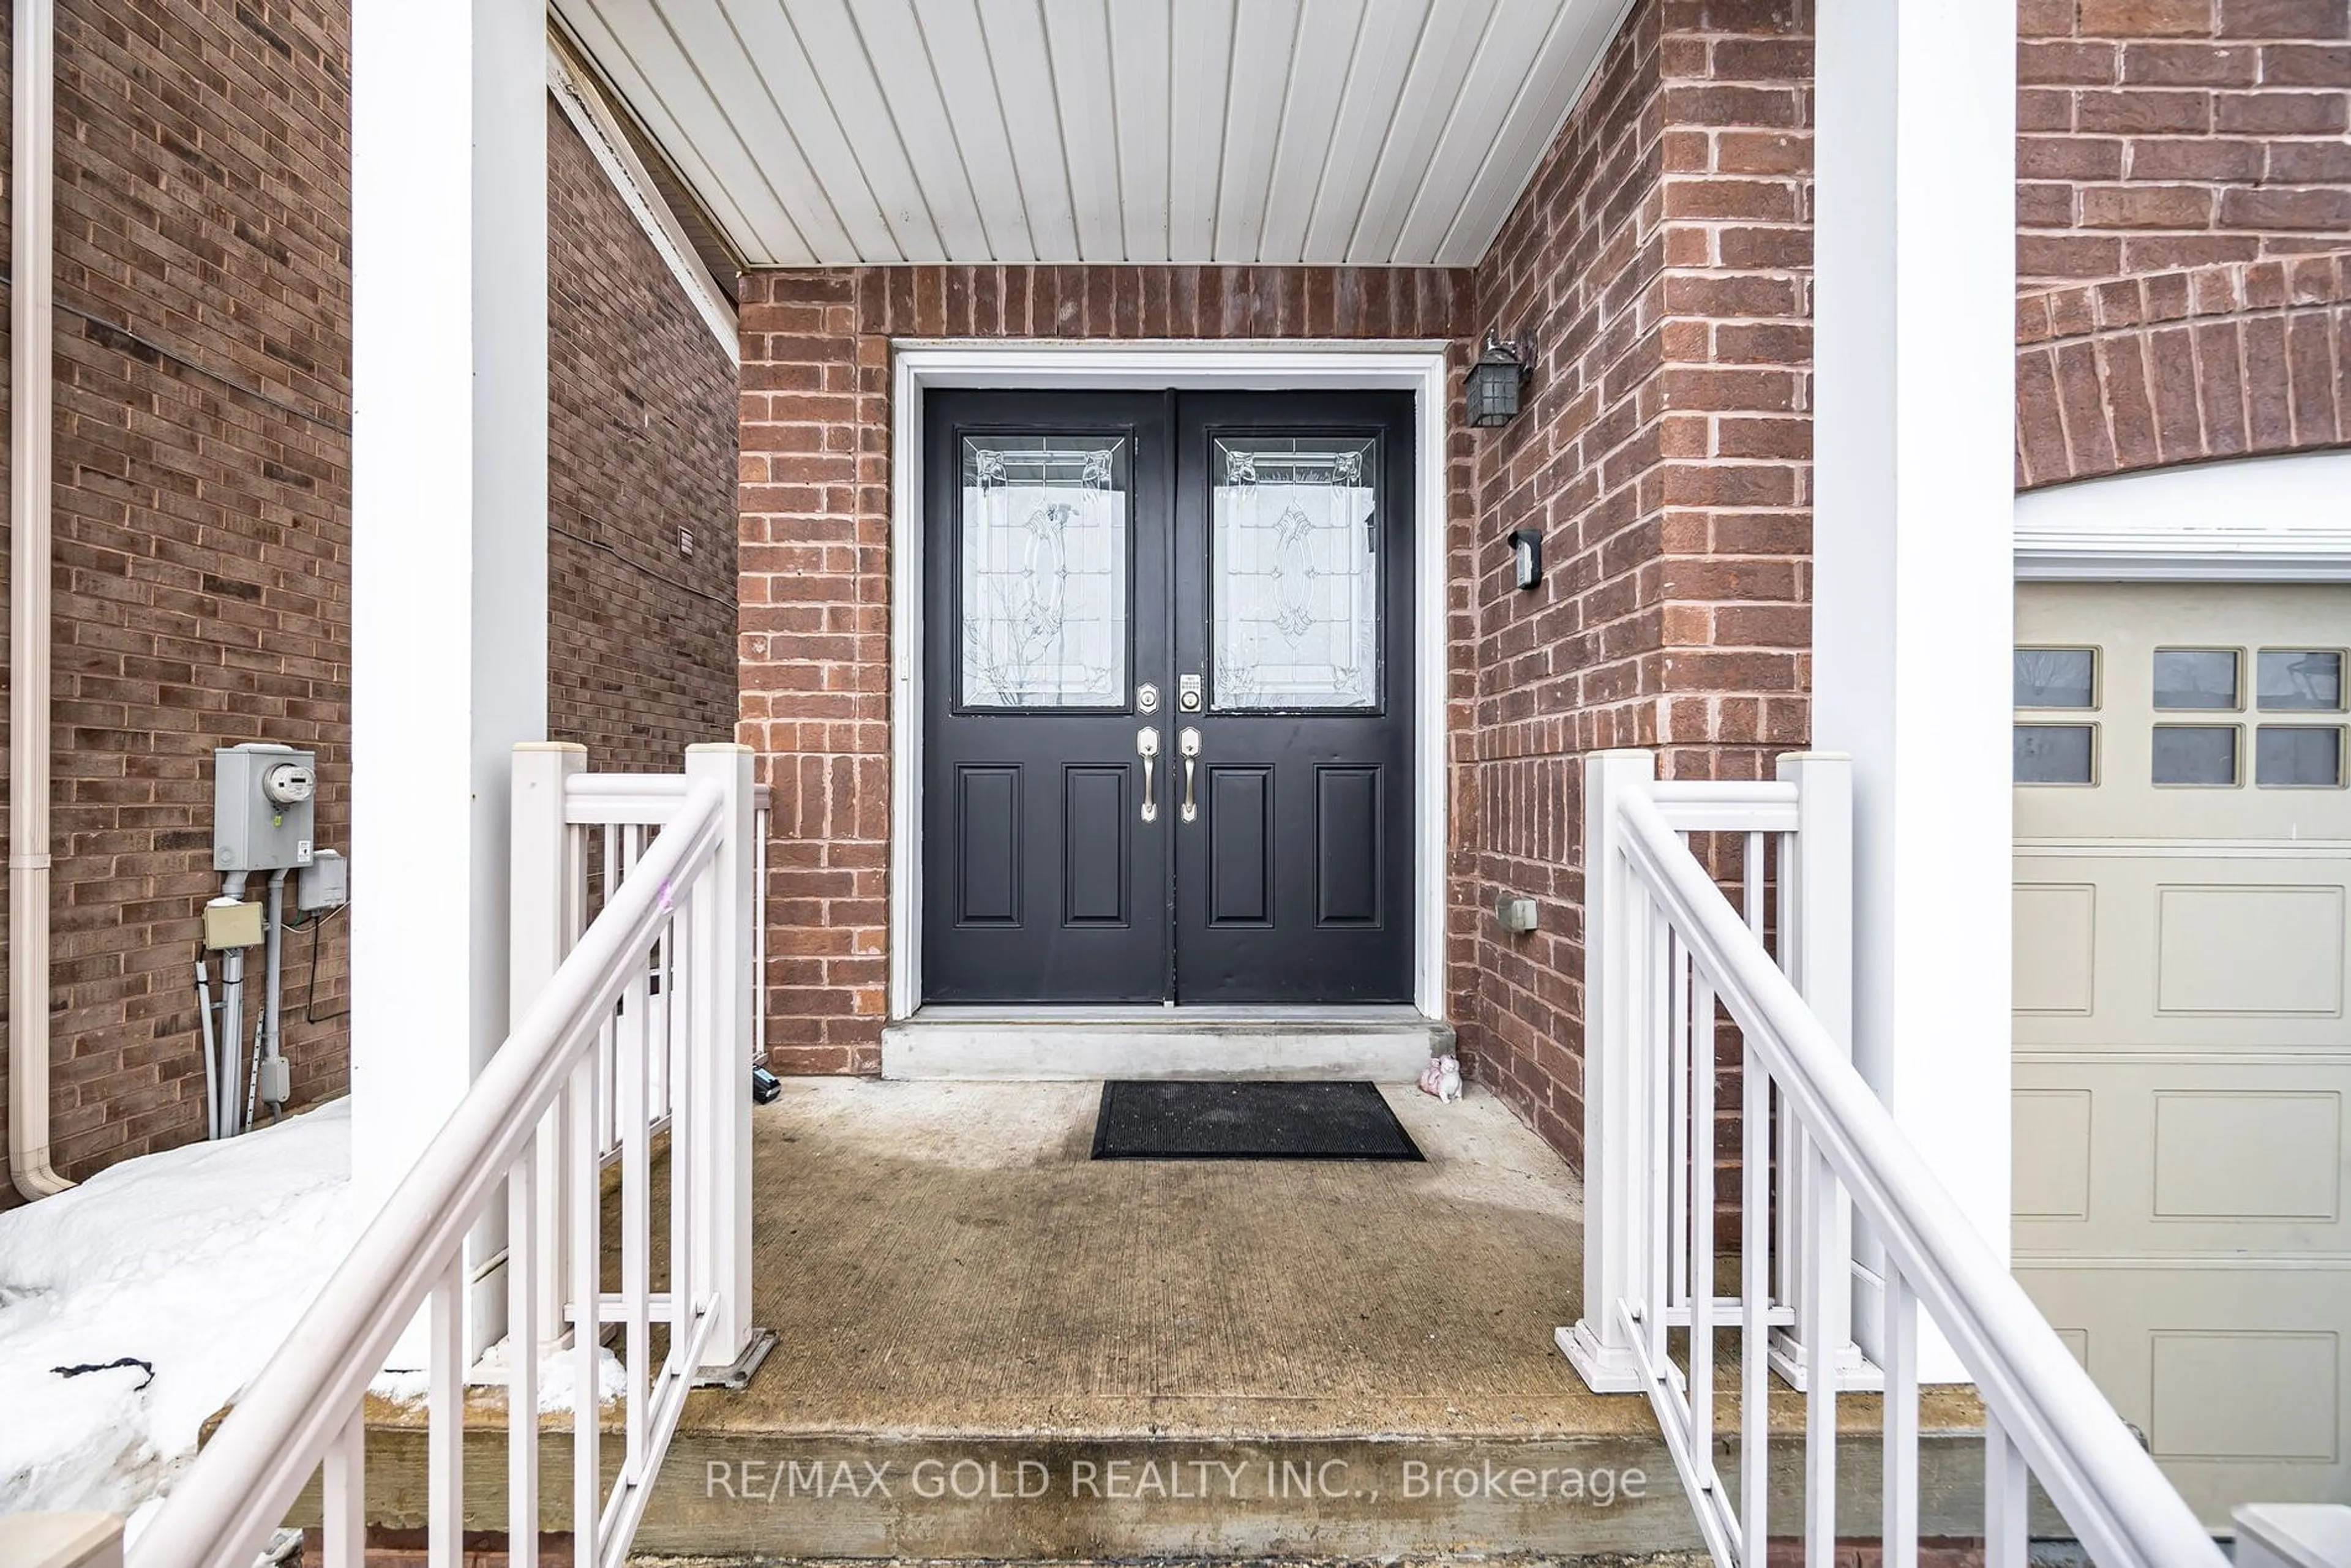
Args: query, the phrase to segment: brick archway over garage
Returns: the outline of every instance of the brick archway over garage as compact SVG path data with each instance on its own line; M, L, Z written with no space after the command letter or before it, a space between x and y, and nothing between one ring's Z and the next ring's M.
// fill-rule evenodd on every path
M2286 260L2229 264L2028 292L2018 298L2018 488L2189 462L2309 451L2351 444L2351 250Z

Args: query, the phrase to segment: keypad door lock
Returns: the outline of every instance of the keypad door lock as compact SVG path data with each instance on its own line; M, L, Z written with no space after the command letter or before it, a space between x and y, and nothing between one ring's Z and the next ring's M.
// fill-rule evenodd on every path
M1178 704L1181 710L1186 713L1198 713L1203 706L1203 683L1201 675L1194 673L1180 675Z

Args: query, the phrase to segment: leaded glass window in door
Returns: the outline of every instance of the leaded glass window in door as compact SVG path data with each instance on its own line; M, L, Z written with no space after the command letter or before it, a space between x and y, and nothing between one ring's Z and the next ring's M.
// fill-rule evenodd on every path
M1124 437L972 435L963 439L960 533L961 705L967 708L1116 707L1125 701L1129 642L1129 454Z
M1380 561L1377 549L1376 443L1361 437L1216 437L1211 455L1213 483L1211 561L1213 706L1222 711L1376 708L1380 705Z

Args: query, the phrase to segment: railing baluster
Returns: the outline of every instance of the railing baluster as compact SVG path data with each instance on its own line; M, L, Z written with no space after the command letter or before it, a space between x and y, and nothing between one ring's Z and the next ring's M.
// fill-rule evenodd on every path
M1688 1301L1692 1294L1689 1260L1683 1247L1688 1223L1689 1202L1691 1066L1693 1060L1690 988L1693 978L1687 951L1678 936L1668 930L1665 938L1671 989L1668 1030L1668 1153L1669 1212L1664 1246L1671 1263L1667 1304L1677 1306Z
M1793 1118L1783 1106L1774 1134L1775 1172L1773 1300L1792 1304L1796 1300L1803 1237L1796 1198L1799 1186ZM1796 915L1798 901L1803 896L1801 881L1802 856L1795 852L1795 834L1783 833L1779 838L1778 895L1779 967L1785 973L1795 973L1800 959L1802 923Z
M1641 954L1643 998L1639 1039L1650 1066L1652 1083L1648 1103L1656 1132L1651 1149L1667 1148L1672 1133L1673 1078L1671 1040L1676 1011L1672 937L1664 911L1652 900L1644 900L1639 910L1647 935ZM1649 1239L1645 1330L1651 1362L1662 1384L1668 1371L1667 1309L1670 1297L1673 1208L1670 1197L1651 1184L1644 1204L1643 1223ZM1656 1043L1662 1034L1667 1044L1661 1050Z
M1744 1568L1760 1568L1768 1549L1769 1382L1768 1339L1770 1239L1770 1081L1768 1072L1741 1031L1741 1218L1740 1561Z
M645 1480L647 1390L650 1353L650 1144L647 1100L649 1001L645 952L641 948L632 956L629 984L624 988L616 1074L620 1089L619 1125L622 1160L621 1218L622 1240L622 1289L626 1336L625 1433L622 1479L624 1487Z
M538 1536L538 1348L536 1337L539 1259L535 1164L548 1134L544 1124L529 1152L511 1168L508 1176L507 1332L508 1374L508 1568L537 1568Z
M1835 1554L1836 1414L1837 1380L1834 1375L1834 1349L1817 1330L1817 1305L1813 1325L1801 1325L1806 1365L1805 1568L1832 1568ZM1834 1255L1821 1235L1834 1175L1816 1144L1808 1139L1802 1141L1807 1204L1804 1302L1811 1304L1825 1301L1830 1291L1844 1287Z
M1750 929L1761 943L1765 935L1765 851L1766 834L1761 831L1750 831L1746 834L1742 861L1742 910Z
M677 977L690 976L701 934L694 928L689 900L672 925L668 946L674 961L668 1001L670 1142L668 1162L671 1195L668 1288L672 1302L666 1363L678 1376L690 1376L694 1369L686 1364L695 1315L690 1286L695 1277L693 1266L692 1149L702 1130L693 1113L695 1093L691 1063L695 1023L691 1006L692 984Z
M1714 1207L1715 1203L1714 1139L1715 1073L1714 993L1702 972L1693 964L1690 1013L1691 1100L1689 1214L1686 1240L1688 1257L1690 1316L1689 1370L1692 1454L1702 1471L1700 1487L1711 1493L1718 1486L1712 1454L1713 1419Z
M1985 1568L2025 1568L2028 1542L2027 1502L2029 1474L2022 1456L1994 1413L1987 1409L1985 1420Z
M596 1103L599 1108L596 1147L600 1155L616 1152L619 1145L617 1063L619 1046L616 1014L610 1017L601 1033L597 1054L600 1074ZM608 823L603 826L602 902L608 906L622 877L619 825Z
M1916 1301L1904 1277L1889 1260L1885 1270L1880 1362L1885 1382L1882 1495L1882 1568L1917 1568L1918 1527L1918 1421Z
M366 1540L365 1499L365 1398L354 1405L342 1427L332 1439L323 1460L321 1531L324 1545L322 1568L364 1568Z
M427 1552L430 1568L459 1568L463 1561L464 1498L463 1493L464 1387L466 1370L464 1338L466 1279L462 1247L431 1291L427 1354L428 1406Z
M591 1056L573 1071L564 1110L573 1136L568 1141L570 1290L573 1300L573 1558L575 1568L586 1568L599 1560L599 1522L601 1508L600 1406L601 1375L601 1163L597 1145L599 1061Z

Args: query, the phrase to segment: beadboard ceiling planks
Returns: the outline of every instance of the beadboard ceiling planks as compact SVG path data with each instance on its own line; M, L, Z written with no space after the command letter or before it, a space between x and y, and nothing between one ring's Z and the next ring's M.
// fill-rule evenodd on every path
M751 266L1020 262L1475 265L1510 212L1623 16L1625 0L554 0L557 15Z

